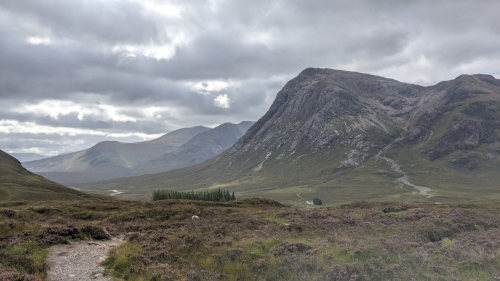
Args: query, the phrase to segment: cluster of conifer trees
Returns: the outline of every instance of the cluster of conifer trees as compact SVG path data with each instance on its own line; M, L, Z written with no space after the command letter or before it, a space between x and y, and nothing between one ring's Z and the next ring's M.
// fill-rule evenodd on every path
M168 190L154 190L152 200L154 201L158 200L171 199L186 199L193 200L216 201L231 201L236 199L233 191L232 194L227 190L217 189L218 190L211 191L193 192L195 191L187 192L183 192Z

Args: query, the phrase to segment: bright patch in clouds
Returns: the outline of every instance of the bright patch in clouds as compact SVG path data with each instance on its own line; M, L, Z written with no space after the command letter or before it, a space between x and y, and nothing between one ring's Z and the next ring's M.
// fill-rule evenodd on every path
M51 42L50 38L46 37L29 36L31 37L27 37L26 40L27 43L33 45L47 45L51 43Z
M230 100L227 94L220 94L222 95L218 95L215 99L214 97L214 102L216 106L221 108L228 109L230 106Z
M229 87L229 83L224 81L218 80L210 80L208 81L204 81L193 84L192 87L195 91L201 94L206 95L210 94L212 92L218 92L223 90Z
M112 48L112 51L115 53L121 54L125 56L132 57L136 57L140 55L158 60L166 60L171 58L175 55L176 49L175 44L166 44L162 45L117 45Z
M12 110L19 113L32 113L39 116L47 116L57 121L61 116L65 116L76 113L78 120L82 121L91 117L98 120L104 121L127 122L136 122L137 120L119 112L119 108L111 105L101 104L93 105L89 104L83 105L71 101L53 100L46 100L36 104L30 104L22 105L18 108Z
M0 133L18 133L41 134L56 134L62 136L73 136L84 135L103 136L113 138L121 138L130 137L134 136L144 140L149 140L160 137L162 134L148 134L137 132L121 132L123 133L101 131L86 129L74 128L62 127L58 127L39 125L35 123L31 122L20 122L16 120L0 120Z
M157 14L167 17L178 18L181 16L180 13L181 12L180 8L174 5L167 3L162 3L158 1L142 0L135 0L140 4L141 4L148 10Z

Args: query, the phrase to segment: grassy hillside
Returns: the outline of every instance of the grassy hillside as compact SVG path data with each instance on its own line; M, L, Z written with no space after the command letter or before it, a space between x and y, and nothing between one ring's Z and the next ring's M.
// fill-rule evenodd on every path
M49 200L84 199L94 197L87 194L66 187L46 179L41 176L32 173L23 168L19 162L14 158L0 150L0 201L29 200Z
M462 204L394 203L376 203L358 202L335 207L305 208L288 207L273 201L256 199L247 199L225 203L167 200L152 203L125 201L86 201L76 205L69 202L39 202L19 204L0 204L0 277L15 276L21 280L43 280L47 269L45 262L50 245L88 239L103 226L114 235L124 235L127 242L113 250L103 264L116 280L366 280L497 280L500 276L500 201L488 201ZM192 220L191 215L198 215L200 220Z
M373 156L361 166L349 169L339 169L339 162L344 158L345 148L320 155L304 156L293 162L282 161L278 162L264 162L260 171L255 169L260 163L242 162L243 167L227 171L219 162L212 161L167 173L120 179L113 181L89 184L80 187L88 192L106 194L111 188L125 192L119 196L123 198L138 200L150 200L152 191L159 188L178 190L193 190L198 191L222 188L235 191L238 197L259 197L268 198L292 205L305 206L305 201L317 197L321 198L326 205L336 205L358 200L375 201L426 202L451 202L459 200L473 200L500 199L500 191L497 184L500 180L498 157L483 161L480 168L472 169L450 166L446 159L430 160L420 152L420 147L405 146L396 149L388 155L398 161L413 183L431 188L432 197L428 198L419 194L417 190L397 181L401 174L394 172L387 163Z

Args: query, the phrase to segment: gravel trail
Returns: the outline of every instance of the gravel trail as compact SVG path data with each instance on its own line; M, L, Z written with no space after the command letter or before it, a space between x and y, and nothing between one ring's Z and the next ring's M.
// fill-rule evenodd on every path
M405 185L409 186L418 190L419 194L420 194L427 197L432 197L433 195L429 193L432 189L422 186L418 186L414 184L409 181L407 173L402 170L400 165L394 160L385 156L382 155L391 148L394 144L395 143L401 140L401 136L392 142L377 153L376 157L379 159L383 159L385 161L390 164L391 168L393 171L404 175L396 180L402 183ZM428 138L432 137L433 132L431 131L430 137Z
M54 245L51 250L48 257L48 266L49 264L48 277L48 281L73 281L71 280L86 281L94 280L103 281L113 281L112 277L108 276L104 276L104 268L98 264L105 260L110 250L124 242L123 237L115 237L109 240L100 241L96 240L75 242L68 244Z

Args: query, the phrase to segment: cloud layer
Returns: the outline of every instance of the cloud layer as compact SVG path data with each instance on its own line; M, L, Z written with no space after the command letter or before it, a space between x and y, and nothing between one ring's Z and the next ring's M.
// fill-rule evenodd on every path
M0 149L19 152L24 151L55 154L86 148L102 140L138 141L155 137L177 128L198 125L214 126L219 123L258 119L265 112L284 83L307 67L326 67L372 73L408 82L428 85L466 73L487 73L500 76L500 2L495 0L401 1L336 1L326 0L304 1L175 1L135 0L110 1L100 0L19 0L0 2Z

